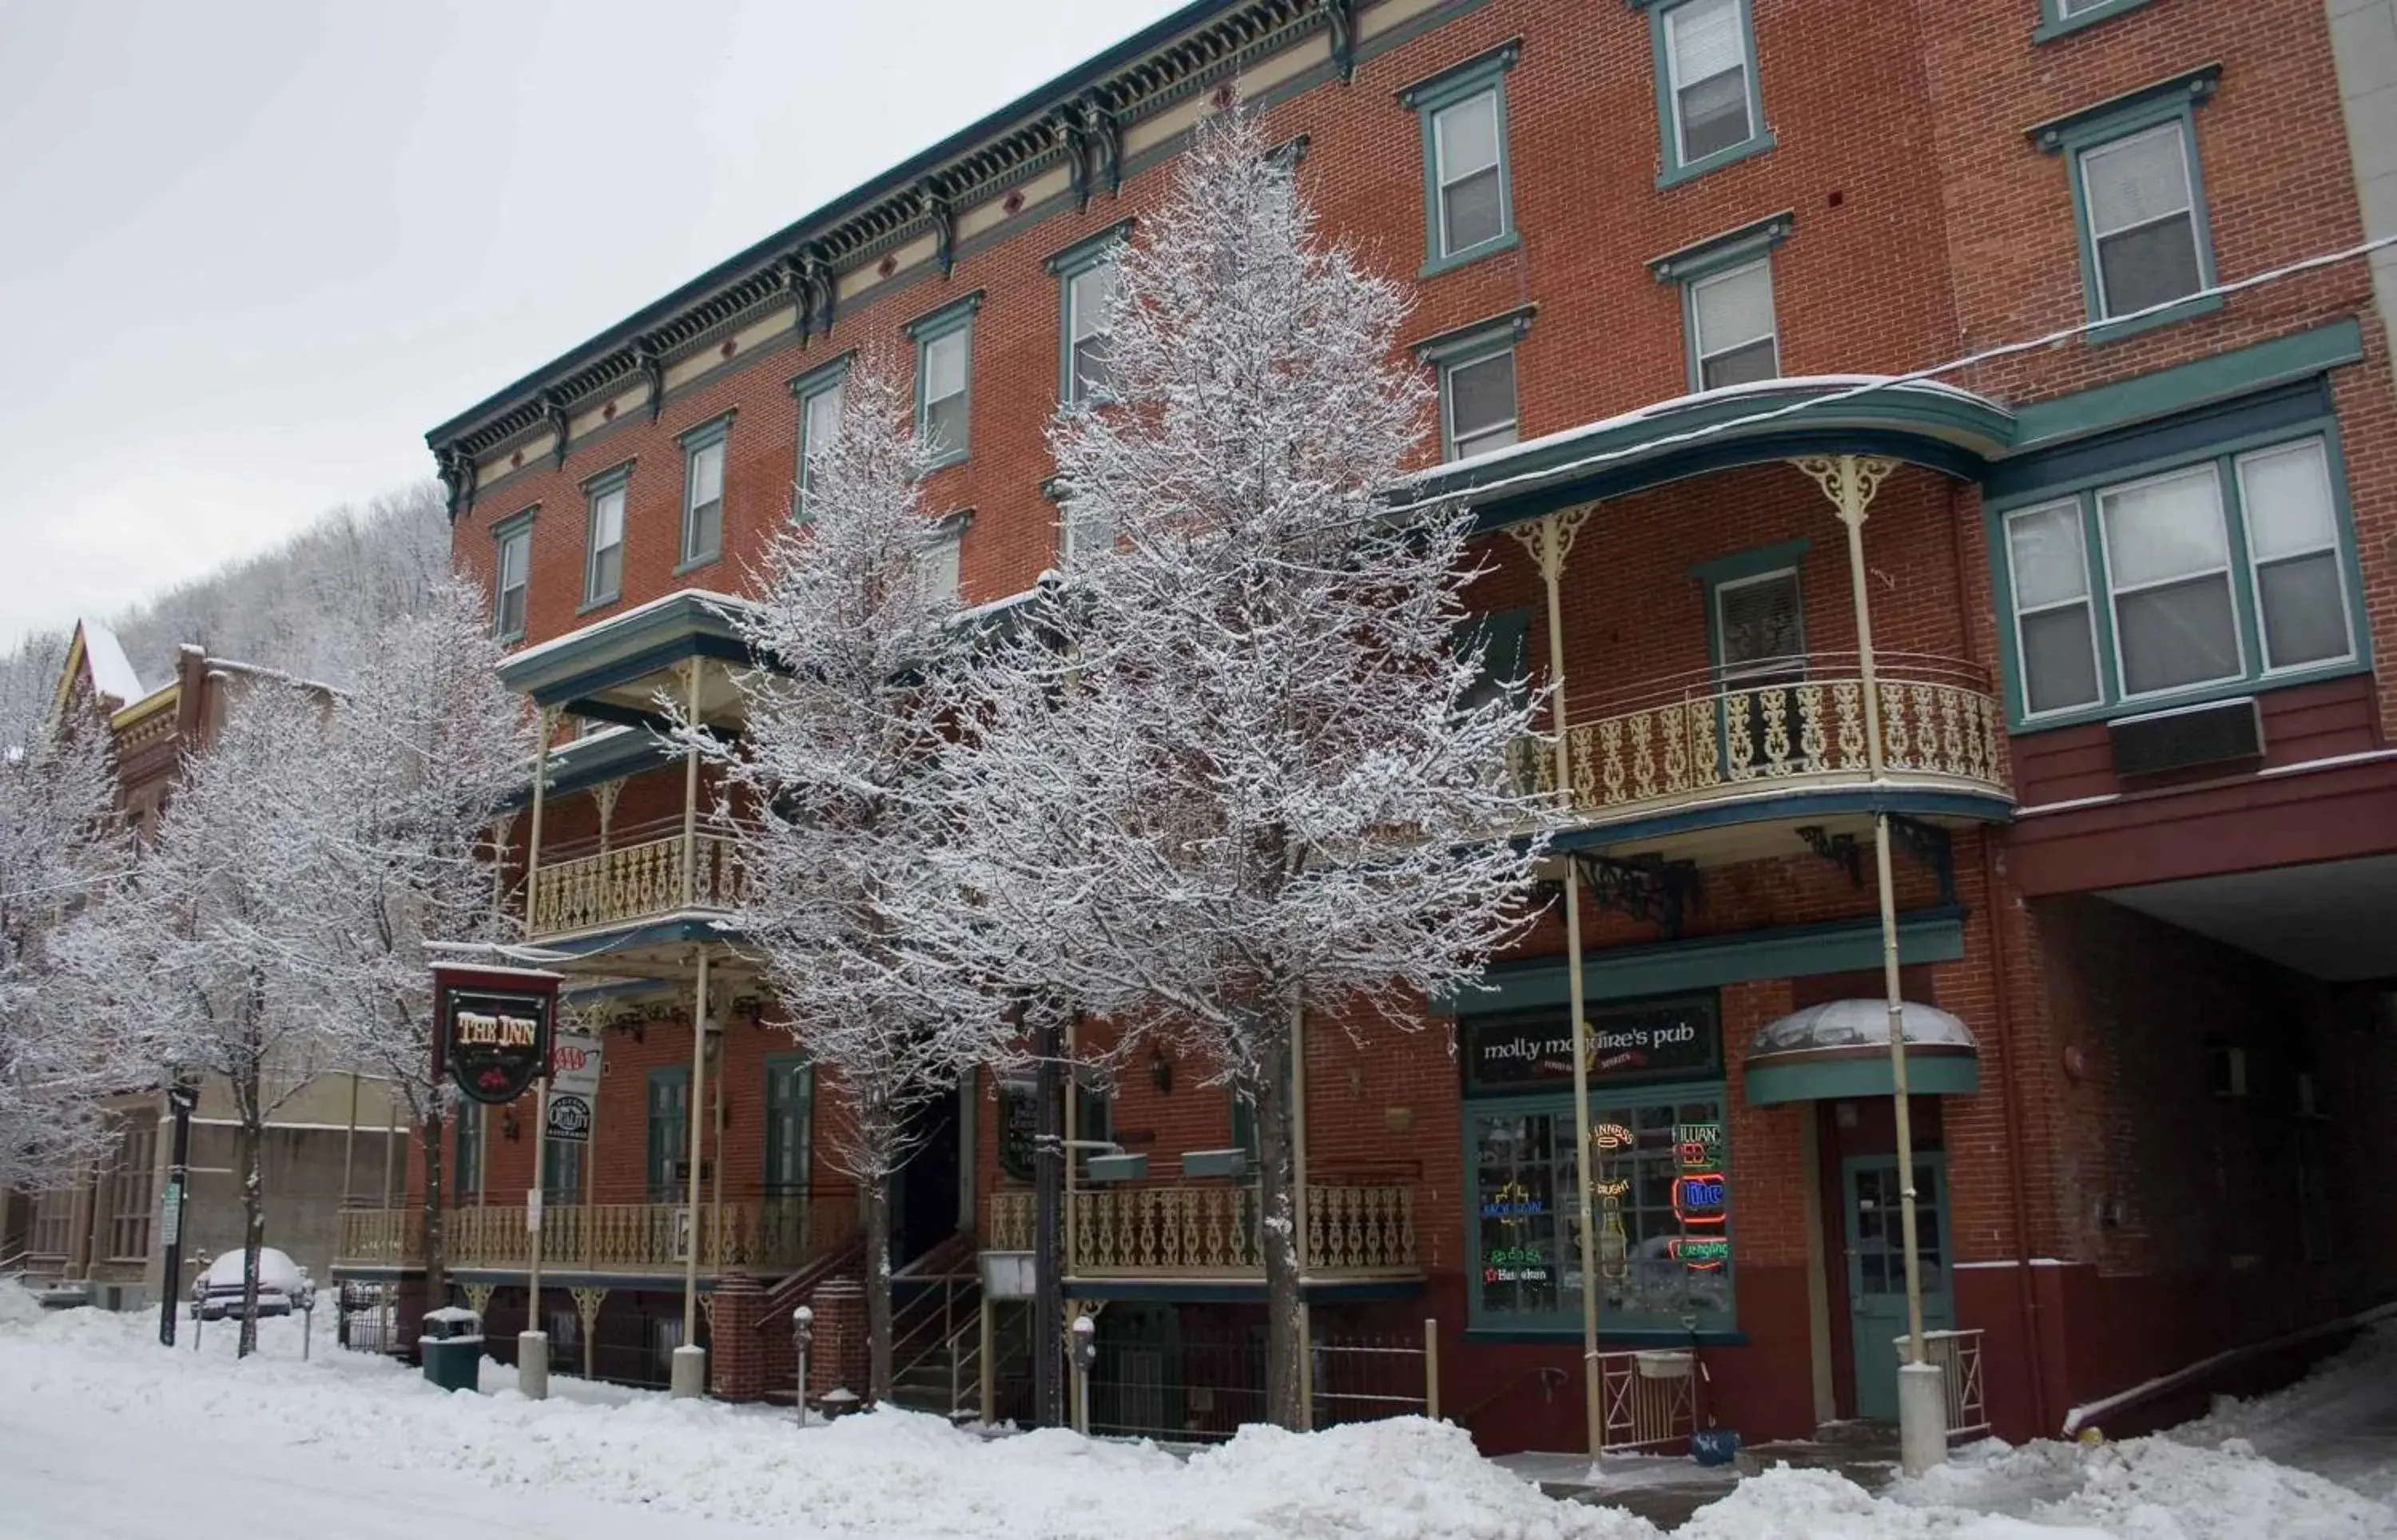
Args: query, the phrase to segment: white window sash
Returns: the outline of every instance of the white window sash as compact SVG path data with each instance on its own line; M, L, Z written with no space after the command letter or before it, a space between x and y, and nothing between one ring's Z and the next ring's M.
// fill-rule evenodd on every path
M2235 666L2231 672L2203 679L2187 681L2158 689L2134 692L2129 688L2121 634L2120 601L2125 597L2220 576L2227 589L2234 580L2218 466L2205 465L2214 477L2214 514L2222 531L2225 560L2217 565L2181 572L2166 578L2124 586L2114 582L2117 563L2104 506L2104 498L2185 475L2196 467L2184 466L2171 471L2097 488L2092 497L2107 584L2109 623L2115 640L2113 682L2118 701L2126 702L2163 697L2247 677L2249 667L2247 644L2239 619L2235 592L2232 596L2232 637Z
M1466 179L1484 173L1501 171L1505 163L1504 126L1498 108L1498 92L1493 86L1433 111L1430 136L1435 156L1435 179L1437 188L1439 239L1442 258L1452 256L1466 248L1451 245L1449 203L1453 190ZM1447 114L1487 102L1493 132L1492 157L1487 163L1452 171L1440 123ZM1511 227L1506 179L1502 173L1498 178L1499 226L1501 235Z
M1774 292L1769 257L1691 281L1687 287L1690 323L1702 389L1706 364L1724 355L1769 340L1773 343L1776 376L1778 372L1777 297ZM1761 271L1765 276L1766 312L1771 324L1756 335L1710 345L1704 326L1701 296L1705 290Z
M2186 125L2174 121L2089 147L2079 153L2082 208L2089 229L2089 259L2100 316L2115 315L2112 299L2107 291L2103 248L2105 242L2149 230L2176 219L2187 220L2202 285L2209 281L2206 254L2197 230L2195 188ZM2152 216L2147 219L2101 230L2087 172L2091 158L2135 139L2170 133L2176 148L2181 175L2181 202L2177 208Z
M1757 132L1753 81L1754 61L1751 57L1745 18L1734 7L1733 24L1737 33L1737 63L1692 81L1683 74L1681 19L1686 15L1686 7L1678 7L1665 15L1668 112L1677 165L1688 163L1681 99L1687 87L1734 71L1739 73L1749 138Z
M2105 699L2103 676L2093 669L2097 689L2094 698L2041 711L2031 710L2031 688L2025 625L2028 619L2078 606L2082 609L2094 661L2101 658L2094 591L2086 551L2087 515L2079 496L2007 511L2001 524L2003 547L2023 717L2026 721L2103 706ZM2076 596L2027 606L2021 602L2019 575L2012 537L2016 521L2051 512L2059 508L2070 509L2076 539L2075 550L2082 578L2082 592Z
M1443 366L1441 376L1440 405L1448 444L1456 458L1466 458L1482 451L1466 446L1469 444L1478 444L1504 431L1520 428L1520 389L1516 392L1516 406L1505 417L1461 431L1455 419L1456 391L1453 383L1456 373L1514 353L1513 348L1505 348L1453 362Z
M2234 459L2241 510L2241 533L2245 543L2250 604L2255 619L2258 653L2264 676L2307 671L2353 661L2357 657L2355 618L2347 578L2347 563L2340 538L2338 511L2326 445L2319 437L2270 446L2241 455ZM2333 558L2347 647L2341 655L2279 666L2270 660L2270 632L2264 608L2261 574L2268 567L2326 554ZM2319 544L2279 552L2269 558L2258 558L2254 530L2254 501L2248 493L2247 470L2254 462L2301 449L2311 449L2320 469L2331 516L2328 538Z
M1729 596L1743 590L1787 580L1792 586L1799 638L1799 651L1768 658L1751 659L1737 663L1721 661L1716 669L1724 690L1737 689L1745 680L1790 676L1793 670L1802 678L1806 653L1801 585L1796 566L1788 566L1715 584L1713 591L1713 625L1719 653L1726 652L1729 636L1725 601Z

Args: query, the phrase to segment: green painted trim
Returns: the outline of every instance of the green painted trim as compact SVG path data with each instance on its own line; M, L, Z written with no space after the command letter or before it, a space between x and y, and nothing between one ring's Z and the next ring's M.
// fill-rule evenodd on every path
M676 434L676 441L688 453L712 443L723 441L729 434L729 430L738 413L738 407L730 407Z
M1129 216L1094 233L1083 237L1043 259L1044 269L1052 274L1065 275L1085 269L1109 258L1117 246L1128 240L1135 223L1134 218Z
M2040 0L2042 20L2032 31L2031 39L2035 44L2051 42L2145 6L2150 0L2110 0L2092 9L2071 17L2063 16L2058 0Z
M1524 339L1539 308L1536 302L1520 305L1512 310L1439 333L1410 345L1410 350L1420 363L1435 365L1462 360L1462 354L1483 355Z
M2174 414L2219 400L2226 400L2362 361L2364 353L2361 325L2353 317L2121 381L2016 407L2015 454Z
M1458 458L1452 411L1453 399L1452 376L1455 371L1515 351L1514 338L1504 333L1493 336L1486 336L1480 346L1467 347L1461 344L1452 349L1436 365L1439 427L1443 459ZM1520 413L1519 378L1516 403L1517 421L1520 432Z
M683 485L680 500L677 540L679 559L673 575L678 576L713 564L722 558L730 487L729 431L738 409L731 407L677 435L677 442L684 450ZM719 447L724 450L719 476L717 537L714 548L702 552L692 548L691 470L693 458L710 448Z
M795 427L792 513L794 523L805 523L807 515L801 492L809 446L807 441L807 412L812 398L844 385L857 356L853 349L789 380L786 385L795 397L797 415Z
M689 1065L672 1065L653 1068L646 1074L643 1113L645 1188L652 1194L664 1189L674 1179L671 1168L676 1161L687 1161L691 1121L697 1112L690 1096L691 1070ZM679 1130L671 1148L661 1146L658 1116L661 1087L680 1084L684 1094ZM660 1162L662 1156L664 1162L663 1181Z
M1812 545L1809 538L1803 538L1738 552L1690 565L1686 576L1708 588L1798 565Z
M626 484L637 459L636 456L626 458L583 479L578 485L587 498L614 485Z
M1737 0L1743 35L1750 133L1748 139L1692 161L1681 160L1678 146L1679 133L1672 98L1671 71L1667 49L1667 22L1671 11L1689 0L1635 0L1634 8L1647 11L1651 29L1652 66L1660 136L1660 171L1654 183L1661 191L1774 148L1776 139L1764 121L1761 103L1761 74L1751 0Z
M631 531L629 477L632 462L628 461L583 483L586 506L585 535L585 573L577 616L615 604L622 597L623 559ZM610 495L622 496L619 534L616 546L620 557L615 586L603 592L596 587L597 549L595 538L598 501Z
M1689 282L1742 264L1750 259L1768 254L1789 237L1794 226L1795 210L1787 210L1734 230L1691 244L1650 260L1648 269L1658 282Z
M929 471L959 463L970 458L972 384L972 352L973 320L984 298L979 289L908 324L905 329L916 343L914 391L914 423L919 439L927 431L925 386L927 354L931 344L960 333L965 337L964 389L959 392L964 404L965 431L957 445L947 448L926 467Z
M2064 157L2070 193L2082 271L2085 317L2093 323L2107 320L2082 161L2089 151L2167 124L2178 124L2189 177L2200 292L2190 299L2095 329L2084 339L2093 345L2117 340L2219 310L2222 297L2204 293L2218 282L2193 108L2212 98L2217 88L2222 67L2217 61L2141 87L2087 108L2034 126L2025 132L2035 149Z
M1399 102L1417 113L1425 203L1426 258L1417 278L1429 277L1520 245L1511 184L1508 114L1505 78L1520 58L1521 40L1519 36L1399 91ZM1435 120L1440 111L1485 92L1493 96L1500 197L1500 232L1489 240L1452 252L1444 251L1439 180L1439 164Z
M777 1074L788 1076L795 1082L795 1098L797 1104L799 1188L804 1188L812 1177L812 1136L814 1122L812 1062L807 1055L796 1052L767 1055L761 1064L760 1139L761 1180L770 1190L784 1184L774 1175L776 1102L772 1089Z
M1751 1338L1743 1331L1700 1331L1694 1334L1684 1331L1614 1331L1604 1328L1602 1317L1600 1336L1600 1345L1626 1348L1678 1348L1694 1345L1700 1348L1748 1347ZM1463 1334L1465 1341L1480 1344L1547 1344L1580 1340L1579 1326L1538 1328L1467 1328Z
M540 504L536 503L493 524L490 534L494 548L494 579L492 596L492 621L494 637L502 644L511 644L521 640L526 635L529 614L530 563L529 536ZM499 631L499 617L502 595L498 581L504 561L506 546L520 537L525 539L524 568L525 618L512 631Z
M1824 1062L1751 1065L1743 1071L1747 1099L1751 1106L1778 1106L1793 1102L1894 1095L1894 1076L1886 1055L1867 1059L1847 1059ZM1919 1055L1908 1053L1909 1095L1971 1095L1978 1093L1977 1056L1960 1055Z
M2100 722L2166 707L2194 705L2373 671L2371 627L2364 598L2352 507L2338 422L2329 416L2213 443L2203 449L2123 464L1986 503L1983 517L1993 593L2002 600L1998 627L2009 731L2019 734ZM2122 694L2113 610L2096 504L2097 491L2209 462L2215 466L2221 489L2242 667L2241 677L2127 699ZM2323 444L2326 473L2333 496L2342 587L2348 600L2351 657L2268 672L2263 666L2263 638L2256 606L2236 462L2243 454L2319 438ZM2101 697L2094 704L2030 716L2019 651L2004 521L2009 513L2069 500L2075 504L2084 541Z
M1477 1115L1521 1116L1545 1114L1570 1120L1574 1100L1569 1088L1528 1095L1520 1094L1466 1095L1460 1101L1459 1148L1462 1164L1461 1201L1464 1212L1466 1328L1468 1334L1547 1334L1579 1330L1579 1307L1568 1311L1562 1307L1562 1255L1559 1259L1559 1308L1549 1312L1487 1310L1479 1289L1483 1252L1473 1121ZM1593 1110L1614 1106L1649 1106L1711 1097L1721 1107L1727 1134L1735 1103L1723 1078L1592 1088L1587 1098ZM1691 1334L1685 1327L1642 1326L1607 1331L1604 1320L1624 1321L1625 1313L1601 1310L1601 1334L1628 1340L1663 1339L1685 1347ZM1699 1336L1737 1334L1738 1249L1734 1241L1731 1264L1731 1307L1722 1318L1700 1328ZM1737 1230L1737 1151L1726 1147L1724 1166L1734 1179L1721 1234L1733 1240ZM1560 1250L1572 1244L1571 1209L1560 1208L1556 1241ZM1570 1194L1560 1193L1560 1203L1570 1203Z
M2024 131L2034 149L2054 154L2113 138L2175 115L2191 105L2210 99L2217 89L2223 66L2217 60L2133 89L2090 106L2035 124Z
M1117 259L1129 236L1134 221L1129 218L1046 259L1043 266L1056 277L1058 303L1058 405L1071 405L1073 382L1072 348L1073 344L1072 285L1078 277Z
M1776 927L1728 936L1590 951L1585 954L1584 1003L1690 992L1734 983L1875 969L1881 965L1880 922L1869 919ZM1568 972L1562 957L1501 964L1484 974L1481 989L1461 988L1428 1002L1433 1014L1481 1015L1569 1004ZM1901 963L1952 962L1963 958L1962 909L1951 906L1899 915Z
M1492 529L1573 501L1614 497L1631 489L1758 459L1784 459L1793 453L1834 452L1841 443L1853 451L1887 454L1967 478L2011 444L2015 427L2011 411L1994 403L1952 390L1893 387L1853 395L1847 388L1800 379L1659 409L1581 432L1554 435L1517 453L1464 471L1436 466L1398 481L1393 494L1409 499L1447 496L1470 499ZM1510 485L1484 498L1473 496L1481 477L1504 478ZM1803 402L1792 411L1749 427L1742 420ZM1633 485L1584 495L1587 485L1628 479ZM1749 440L1763 441L1770 452L1739 450ZM1693 429L1722 429L1694 437ZM1807 448L1791 447L1791 439L1803 439Z
M511 690L532 696L540 704L557 704L605 686L592 681L629 661L667 648L677 657L704 649L711 641L735 656L745 656L745 647L725 609L747 609L745 600L689 591L644 604L620 616L502 661L498 670L502 684Z

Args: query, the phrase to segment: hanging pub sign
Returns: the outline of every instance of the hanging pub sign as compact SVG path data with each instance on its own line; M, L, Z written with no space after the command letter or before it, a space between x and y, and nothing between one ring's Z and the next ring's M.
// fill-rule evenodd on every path
M515 1101L549 1069L552 1029L559 976L540 971L435 966L436 1072L449 1076L467 1098L483 1104L505 1104Z
M1585 1009L1589 1043L1588 1081L1593 1087L1664 1080L1710 1079L1721 1072L1721 1034L1713 997L1701 995ZM1466 1087L1477 1092L1547 1089L1570 1082L1573 1074L1571 1018L1563 1008L1459 1017Z

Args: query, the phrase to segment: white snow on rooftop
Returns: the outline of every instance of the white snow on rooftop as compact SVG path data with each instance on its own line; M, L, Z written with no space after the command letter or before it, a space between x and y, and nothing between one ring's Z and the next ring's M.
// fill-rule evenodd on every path
M87 663L97 693L114 697L121 707L141 699L148 693L131 665L118 637L109 627L88 617L80 622Z

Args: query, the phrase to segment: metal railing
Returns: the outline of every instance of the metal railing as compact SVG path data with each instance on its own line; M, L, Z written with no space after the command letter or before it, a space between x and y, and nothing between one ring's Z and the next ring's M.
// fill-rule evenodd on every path
M717 909L732 908L742 895L743 882L732 838L719 830L696 834L696 858L690 898L686 903L682 887L686 843L681 833L555 861L545 856L530 883L529 931L535 937L561 936L670 914L687 909Z
M1924 1332L1926 1361L1941 1368L1948 1436L1952 1440L1988 1435L1991 1427L1987 1410L1983 1369L1983 1330L1933 1330ZM1908 1337L1902 1335L1893 1340L1901 1365L1908 1361Z
M1854 654L1818 654L1787 659L1777 671L1728 680L1712 670L1654 682L1568 715L1569 810L1590 816L1645 811L1788 788L1860 783L1870 778L1863 686ZM2002 750L2003 714L1985 675L1970 665L1940 658L1895 654L1877 656L1877 694L1885 773L2007 793ZM1518 741L1510 759L1518 785L1556 794L1554 738L1544 733Z
M944 1272L937 1276L893 1277L894 1304L891 1323L894 1400L907 1407L952 1417L978 1415L981 1402L981 1284L976 1273Z
M770 1273L792 1270L850 1240L854 1228L853 1205L787 1196L701 1204L694 1226L689 1207L671 1203L544 1204L544 1264L555 1268L669 1271L681 1268L695 1239L702 1270L739 1268ZM450 1267L524 1268L529 1264L529 1239L523 1207L478 1206L449 1210L444 1215L445 1259ZM422 1208L409 1208L346 1210L340 1216L336 1261L353 1265L410 1266L422 1262Z
M1252 1276L1262 1272L1258 1188L1244 1185L1118 1185L1076 1190L1066 1223L1067 1269L1076 1276ZM1310 1275L1410 1277L1419 1272L1413 1221L1413 1191L1404 1185L1310 1184L1301 1268ZM1002 1189L989 1197L986 1244L992 1250L1030 1250L1033 1239L1033 1198L1029 1191Z
M1607 1352L1599 1355L1602 1423L1601 1451L1614 1453L1665 1453L1685 1447L1695 1426L1697 1372L1693 1351L1667 1349Z

